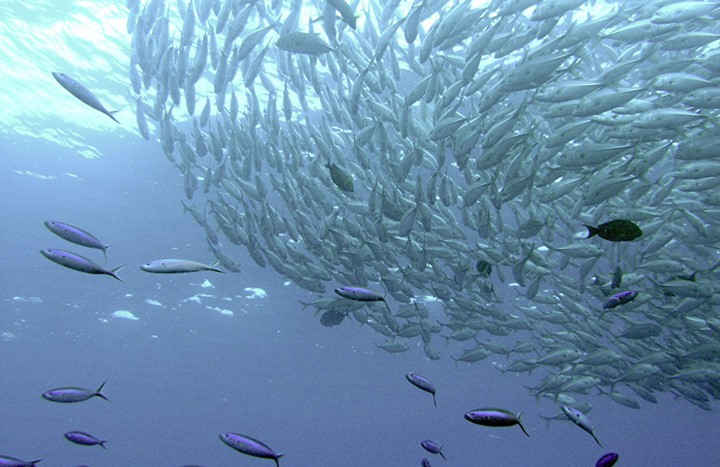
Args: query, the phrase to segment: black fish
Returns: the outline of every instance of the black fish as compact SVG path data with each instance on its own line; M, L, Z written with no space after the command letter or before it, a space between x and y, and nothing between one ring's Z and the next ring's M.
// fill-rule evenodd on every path
M333 327L339 325L344 319L347 313L342 313L334 310L330 310L323 313L320 319L321 324L326 327Z
M588 230L588 239L596 235L606 240L614 242L632 241L642 236L642 230L634 223L628 220L619 219L607 222L596 227L585 225Z
M352 176L345 172L339 167L333 163L327 163L326 166L330 172L331 178L334 184L341 190L347 192L354 192L353 181Z
M492 271L492 266L490 263L483 260L479 260L476 264L476 271L485 277L489 277L491 275Z

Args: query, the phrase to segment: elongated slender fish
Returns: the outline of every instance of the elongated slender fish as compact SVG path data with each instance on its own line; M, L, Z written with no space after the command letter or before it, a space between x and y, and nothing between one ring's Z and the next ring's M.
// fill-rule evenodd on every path
M420 389L432 394L435 407L437 407L435 398L436 390L433 384L426 378L422 376L413 373L409 373L405 375L407 380L412 384Z
M46 249L40 251L43 256L54 262L70 269L90 274L103 274L111 276L117 280L123 282L115 273L125 265L122 265L109 270L101 266L89 259L71 252L58 249Z
M211 265L208 265L190 260L178 259L163 259L159 260L151 261L142 265L141 270L152 273L161 273L165 274L178 273L184 273L204 271L211 271L221 273L225 272L215 267L219 262L217 261Z
M99 386L97 390L75 387L63 387L50 390L42 394L43 398L50 401L62 403L72 403L85 401L94 397L99 397L108 401L110 400L101 393L102 390L107 381L105 381Z
M521 422L521 417L522 413L515 414L506 410L498 408L482 408L467 412L464 416L465 419L473 423L485 426L494 427L506 427L518 425L526 436L530 437Z
M431 440L425 440L421 442L421 446L427 451L434 454L439 454L443 459L447 460L443 453L442 452L442 447L440 446L436 443Z
M382 301L386 306L389 312L390 312L389 306L385 300L384 296L374 291L359 287L340 287L335 289L336 294L344 298L359 301L368 301L372 302L377 301Z
M569 407L565 406L561 406L562 410L568 418L572 421L578 426L591 435L598 445L602 447L602 446L595 434L593 425L588 418L583 413L576 409Z
M278 467L279 467L279 458L283 456L283 454L278 454L265 444L253 438L234 433L219 434L220 439L228 446L242 453L259 458L273 459Z
M13 457L0 455L0 467L32 467L36 464L43 460L39 459L31 461L26 461Z
M60 72L53 72L52 75L61 86L82 102L91 107L105 114L118 124L121 123L112 115L118 111L108 111L91 91L83 85L72 78Z
M51 232L68 241L79 245L102 250L105 256L108 245L104 244L94 236L86 231L74 226L58 221L46 221L44 224Z
M66 439L76 444L90 446L99 445L105 449L105 444L106 440L101 440L94 436L88 433L79 431L71 431L64 434Z

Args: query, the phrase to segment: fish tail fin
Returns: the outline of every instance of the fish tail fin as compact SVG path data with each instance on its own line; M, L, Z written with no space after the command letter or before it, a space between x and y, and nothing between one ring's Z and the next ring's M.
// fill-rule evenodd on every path
M274 458L275 464L276 462L276 467L279 467L279 459L285 454L276 454Z
M220 260L218 259L209 266L211 266L210 270L214 272L222 273L226 272L217 268L219 267L216 267L220 264Z
M106 440L101 440L98 444L104 449L106 449L105 445L103 444L108 441Z
M120 124L120 122L115 118L114 114L120 111L118 110L114 110L116 111L108 111L107 114L109 117L117 123Z
M524 427L521 420L522 416L522 412L519 412L517 416L518 424L519 426L523 432L527 437L531 437L530 436Z
M42 458L40 459L34 460L29 462L29 464L33 466L37 463L41 462L43 460Z
M96 391L96 392L95 396L99 397L108 401L110 401L107 397L102 394L101 393L102 390L107 382L107 378L98 388Z
M106 253L107 248L111 247L110 246L109 244L105 244L104 246L103 244L102 250L104 255L104 259L106 263L107 262L107 258Z
M115 273L125 266L125 264L123 264L111 270L109 275L110 275L117 280L121 282L125 282L123 280L118 277Z
M434 393L433 394L433 398L434 406L437 407L436 401L436 397Z
M590 238L598 234L600 230L595 227L583 224L588 230L588 236L585 238Z

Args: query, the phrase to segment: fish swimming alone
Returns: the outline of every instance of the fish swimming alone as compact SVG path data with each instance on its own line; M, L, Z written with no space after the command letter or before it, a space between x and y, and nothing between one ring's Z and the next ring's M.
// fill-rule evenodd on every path
M103 243L91 234L77 227L58 221L46 221L44 224L51 232L68 241L79 245L102 250L105 256L108 245Z
M76 444L90 446L99 445L105 449L105 444L106 440L101 440L94 436L88 433L79 431L71 431L64 434L66 439Z
M61 86L82 102L91 107L101 112L109 117L118 124L121 123L112 115L118 111L108 111L94 94L86 87L72 78L60 72L53 72L52 75Z
M407 380L412 384L420 389L432 394L435 407L437 407L435 398L436 390L433 384L426 378L422 376L413 373L409 373L405 375Z
M588 239L596 235L608 241L617 242L632 241L640 237L643 233L639 226L628 220L618 219L620 220L613 220L602 224L596 227L585 225L588 230Z
M219 435L219 437L224 443L230 447L242 453L259 458L273 459L278 467L279 467L279 458L283 456L283 454L278 454L265 444L253 438L235 433L227 433Z
M597 461L595 467L611 467L615 465L619 458L618 454L614 452L609 452L600 457Z
M464 416L465 419L473 423L485 426L494 427L506 427L518 425L526 436L530 437L521 422L521 413L515 414L506 410L498 408L482 408L467 412Z
M561 406L562 410L568 418L585 431L590 434L599 446L602 447L602 446L595 434L595 430L590 421L583 413L576 409L569 407L565 406Z
M109 270L101 266L89 259L71 252L58 249L46 249L40 251L43 256L56 263L67 268L90 274L103 274L111 276L117 280L123 282L115 273L125 265L122 265Z
M421 442L421 446L427 451L434 454L439 454L443 459L447 460L443 453L442 452L442 447L440 446L436 443L431 440L425 440Z
M97 390L88 389L76 387L63 387L50 390L42 394L43 398L50 401L62 403L72 403L85 401L94 397L99 397L108 401L110 400L101 393L102 390L107 381L105 381L99 386Z
M211 271L221 273L225 273L215 266L220 263L217 261L211 265L208 265L190 260L178 259L162 259L160 260L151 261L142 265L141 269L146 272L167 274L176 273L184 273L204 271Z
M26 461L13 457L0 455L0 466L5 467L32 467L36 464L43 460L41 459L34 460L32 461Z

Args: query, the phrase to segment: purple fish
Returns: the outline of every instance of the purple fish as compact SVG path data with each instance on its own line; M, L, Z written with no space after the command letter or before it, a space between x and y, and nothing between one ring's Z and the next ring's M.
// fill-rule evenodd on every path
M56 263L67 268L90 274L102 274L109 275L121 282L124 282L114 273L124 266L120 266L110 270L101 266L89 259L71 252L57 249L46 249L40 251L43 256Z
M473 423L485 426L494 427L506 427L518 425L526 436L530 437L521 422L521 413L516 415L509 411L498 408L483 408L467 412L464 416L465 419Z
M43 398L50 401L62 403L71 403L84 401L96 396L109 401L101 392L106 382L105 380L97 390L88 389L76 387L63 387L50 390L42 394Z
M51 232L68 241L79 245L102 250L105 256L108 245L104 244L93 235L77 227L58 221L46 221L44 224Z
M603 310L611 309L624 304L628 303L637 297L639 291L631 290L620 292L609 297L603 304Z
M94 436L88 433L79 431L71 431L64 434L65 438L70 441L76 444L89 446L98 445L105 448L104 444L107 440L101 440Z
M616 463L619 458L619 454L612 452L605 454L599 458L597 462L595 467L612 467Z
M409 373L405 375L407 380L412 384L420 389L432 394L435 407L437 406L435 398L436 390L434 386L431 381L424 377L413 373Z
M436 444L436 443L431 440L425 440L421 442L421 446L427 451L434 454L439 454L443 459L447 460L441 450L442 448Z
M32 467L36 464L43 460L41 459L31 461L27 461L12 457L8 456L0 455L0 466L7 467Z
M276 454L270 447L259 441L250 437L234 433L227 433L219 435L219 437L224 443L230 447L242 453L259 458L273 459L278 467L279 467L279 458L283 456L283 454Z

